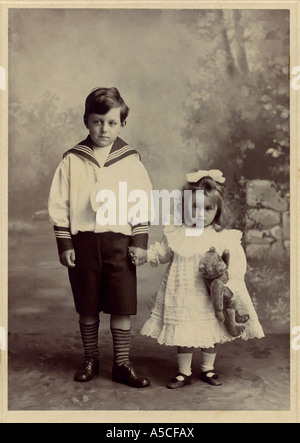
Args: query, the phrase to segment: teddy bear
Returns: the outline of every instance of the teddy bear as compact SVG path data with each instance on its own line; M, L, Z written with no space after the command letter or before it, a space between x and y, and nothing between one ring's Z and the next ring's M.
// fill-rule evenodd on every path
M199 266L199 271L204 278L212 298L215 314L217 319L224 324L230 335L237 337L241 335L245 329L245 324L250 318L248 314L240 315L237 309L237 305L232 292L226 285L228 281L228 267L230 258L230 254L228 250L224 250L222 257L217 253L215 248L211 247L200 259Z

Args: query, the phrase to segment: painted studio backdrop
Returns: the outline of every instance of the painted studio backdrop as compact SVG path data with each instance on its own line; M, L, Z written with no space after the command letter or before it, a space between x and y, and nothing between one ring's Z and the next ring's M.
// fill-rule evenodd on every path
M129 119L121 137L139 151L151 178L154 189L181 189L186 173L199 169L221 169L227 179L229 204L233 213L233 226L244 231L244 245L248 259L247 284L265 333L289 333L289 45L289 10L220 10L56 9L10 9L9 14L9 301L10 326L14 333L21 332L29 316L33 323L56 307L58 311L54 317L63 328L65 309L74 310L65 271L58 263L54 234L45 214L50 184L55 170L64 152L86 137L87 132L83 122L84 100L93 88L99 86L116 86L130 108ZM139 297L147 304L160 284L157 278L145 293L142 288ZM162 227L154 227L151 236L161 237ZM47 324L39 324L40 332L47 329ZM146 266L139 275L148 273Z

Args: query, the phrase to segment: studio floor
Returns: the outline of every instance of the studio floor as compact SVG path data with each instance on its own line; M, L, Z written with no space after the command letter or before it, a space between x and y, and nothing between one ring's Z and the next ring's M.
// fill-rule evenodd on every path
M8 350L8 411L200 411L234 411L288 411L290 407L290 371L289 366L290 344L288 335L266 334L266 338L246 341L237 340L220 346L216 363L216 369L223 383L220 387L211 387L199 380L200 352L195 353L193 361L193 384L180 390L168 390L165 385L176 372L176 348L159 346L153 339L140 336L139 332L151 309L151 301L164 269L158 271L146 265L138 270L139 305L137 316L132 318L132 333L131 358L139 372L151 380L151 386L141 390L128 387L111 381L112 345L108 316L102 315L99 338L101 363L100 375L88 383L77 383L73 381L74 372L81 363L82 351L77 315L74 309L66 271L58 262L56 248L51 227L44 221L30 227L17 228L10 233L8 318L9 331Z

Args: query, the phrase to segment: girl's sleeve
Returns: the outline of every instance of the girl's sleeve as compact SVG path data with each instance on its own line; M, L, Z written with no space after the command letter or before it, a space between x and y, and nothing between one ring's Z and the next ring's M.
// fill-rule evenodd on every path
M156 242L152 245L150 247L147 252L148 263L149 262L154 267L158 266L158 264L164 264L168 263L172 259L173 255L172 251L168 245L167 237L163 235L161 242Z
M67 156L60 164L56 170L52 182L48 202L48 209L50 220L53 225L59 254L66 250L73 249L72 239L71 238L69 210L70 206L69 195L69 159Z
M242 246L241 242L242 236L242 232L237 230L231 230L226 233L226 240L225 244L230 253L228 272L230 280L244 280L245 275L247 270L247 262L245 252Z
M247 270L247 262L245 253L241 243L242 233L236 230L231 230L226 232L226 240L224 243L225 249L229 250L230 255L229 259L228 274L229 279L226 285L233 293L237 295L238 307L242 313L246 306L247 310L251 309L251 313L253 310L252 304L246 287L244 278Z
M251 317L245 325L246 329L240 337L245 339L252 338L260 338L264 337L264 333L260 323L247 287L244 279L247 269L247 265L246 254L241 244L242 232L233 230L229 231L229 235L227 243L228 247L227 248L230 252L230 259L228 271L229 275L229 279L226 285L230 288L235 297L236 305L240 315L247 314Z

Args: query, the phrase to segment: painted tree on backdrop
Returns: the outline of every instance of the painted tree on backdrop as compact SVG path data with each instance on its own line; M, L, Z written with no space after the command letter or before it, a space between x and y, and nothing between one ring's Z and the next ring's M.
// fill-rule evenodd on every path
M196 149L200 168L221 167L227 177L235 176L231 186L231 203L233 208L240 208L242 196L241 190L246 179L262 178L275 180L283 193L288 192L289 173L289 11L231 10L208 10L199 15L186 10L180 20L182 24L189 23L189 29L199 42L199 51L197 63L198 80L189 86L191 90L190 99L186 102L187 118L183 134L188 141L186 148L187 154ZM241 211L236 212L242 216L235 219L238 226L244 218Z
M33 211L44 209L47 201L51 182L59 156L70 146L70 134L74 134L74 145L77 140L78 127L81 122L72 108L61 113L58 109L59 97L47 91L40 98L38 102L29 104L25 107L17 100L11 100L10 105L9 146L9 190L10 194L9 209L11 216L31 216Z

